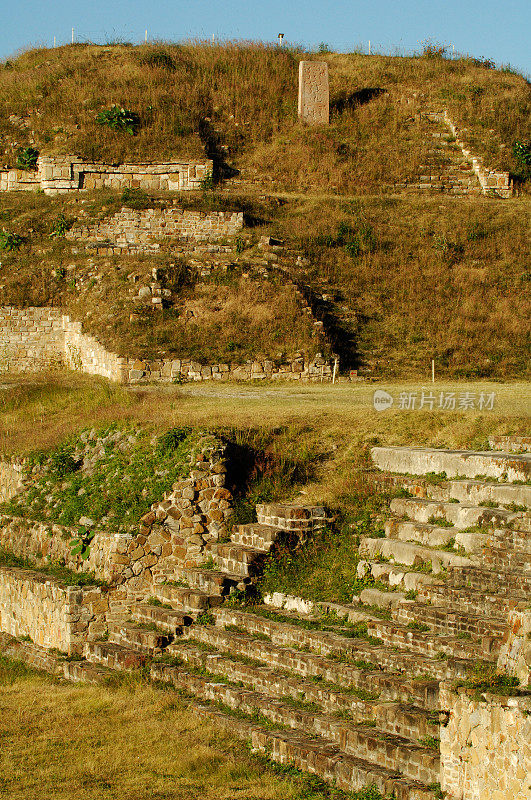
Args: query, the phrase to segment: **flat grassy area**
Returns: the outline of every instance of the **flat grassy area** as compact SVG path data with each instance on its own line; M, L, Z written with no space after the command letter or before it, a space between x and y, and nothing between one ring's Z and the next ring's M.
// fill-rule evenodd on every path
M247 747L218 726L194 714L186 700L174 692L158 690L133 678L124 680L114 687L65 684L27 669L20 663L0 657L0 796L16 800L111 800L120 797L135 800L304 800L344 800L354 797L325 786L314 778L278 768L250 755Z
M389 383L385 382L300 385L295 383L221 384L206 382L199 384L125 387L100 379L67 372L21 376L3 375L0 392L0 452L23 453L41 447L54 445L70 433L107 422L133 421L151 425L159 432L176 425L206 426L212 429L223 426L272 428L292 423L303 423L320 433L328 430L357 441L379 441L389 444L465 447L482 437L483 445L489 433L523 433L529 425L528 416L531 410L531 384L524 382L507 383L459 381L431 383L428 374L425 382ZM437 411L439 393L452 391L458 396L465 392L474 393L476 405L480 394L496 393L493 411ZM417 392L419 402L423 388L437 395L434 410L401 411L397 408L400 392ZM394 407L384 412L374 411L372 399L375 389L387 390L395 399Z

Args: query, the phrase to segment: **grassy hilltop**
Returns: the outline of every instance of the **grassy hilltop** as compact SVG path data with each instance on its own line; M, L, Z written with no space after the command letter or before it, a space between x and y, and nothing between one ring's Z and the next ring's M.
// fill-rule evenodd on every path
M253 272L259 237L267 233L284 239L294 255L280 259L312 302L345 369L355 367L374 377L414 377L425 374L433 357L439 374L458 377L519 378L529 375L529 167L514 153L514 143L531 141L531 91L524 77L473 59L446 60L433 51L411 58L326 53L315 56L269 46L191 43L180 45L105 46L81 45L28 51L0 68L0 165L14 167L19 151L30 146L45 154L71 153L109 163L211 156L216 163L217 186L182 200L198 208L240 208L254 224L239 241L237 266L203 279L189 260L169 256L89 259L60 237L50 238L63 214L69 225L83 212L88 219L106 217L131 200L116 192L100 192L68 199L7 194L0 198L1 228L24 238L18 249L2 252L0 303L16 305L63 305L106 345L128 356L188 355L203 361L239 361L260 356L276 358L301 350L312 353L321 348L292 291L271 271L267 277ZM515 178L519 194L510 200L399 192L392 185L421 173L432 141L421 115L446 108L465 133L468 143L490 168L508 170ZM302 127L297 118L297 68L300 57L325 58L330 66L331 124L327 129ZM156 319L135 309L128 275L135 273L146 281L154 264L169 271L176 302ZM99 124L96 117L116 104L133 112L135 135ZM142 197L147 206L170 199ZM196 321L186 323L191 308Z

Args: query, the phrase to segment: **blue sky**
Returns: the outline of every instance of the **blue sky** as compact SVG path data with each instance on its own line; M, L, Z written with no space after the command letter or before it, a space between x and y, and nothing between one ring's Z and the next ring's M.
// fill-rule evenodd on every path
M70 42L72 26L78 40L106 41L120 39L136 42L143 41L146 27L150 38L177 40L188 37L211 38L213 34L219 38L275 40L279 32L285 33L285 41L313 47L324 41L336 50L347 51L361 45L367 50L369 39L373 50L389 53L416 51L427 40L455 47L456 51L494 60L499 65L510 64L527 75L531 74L531 0L374 0L368 3L357 0L221 0L125 0L0 0L0 58L6 58L20 48L37 45L52 45L54 36L58 45Z

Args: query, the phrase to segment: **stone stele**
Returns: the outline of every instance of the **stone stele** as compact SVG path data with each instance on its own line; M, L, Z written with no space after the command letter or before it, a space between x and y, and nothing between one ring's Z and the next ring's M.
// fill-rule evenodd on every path
M328 66L327 62L307 61L300 61L299 66L299 81L298 114L300 119L312 125L329 125L329 89Z

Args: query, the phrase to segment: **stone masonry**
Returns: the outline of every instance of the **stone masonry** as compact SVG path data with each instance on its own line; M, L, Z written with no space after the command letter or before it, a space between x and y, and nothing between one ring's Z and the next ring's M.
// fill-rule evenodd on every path
M72 320L59 309L44 307L19 309L4 306L0 310L0 372L29 372L66 366L74 370L124 383L153 382L170 383L176 381L233 380L237 381L264 380L332 381L332 368L329 361L318 354L311 362L307 356L299 354L287 363L278 365L269 360L227 364L206 365L189 359L177 359L149 361L123 357L105 349L95 338L83 333L81 323Z
M329 125L329 90L328 67L327 62L307 61L300 61L299 66L299 80L298 113L299 117L302 121L312 125Z
M42 189L46 195L55 195L76 191L107 188L119 190L127 188L137 188L147 191L185 191L199 189L202 181L212 174L213 164L212 160L172 162L156 165L147 163L139 164L124 164L116 166L86 163L76 156L40 156L37 162L37 171L26 171L14 169L0 173L0 191L18 191Z
M440 690L441 705L450 712L448 724L441 728L441 788L454 800L527 800L531 795L531 698L504 697L487 694L480 700L473 698L464 687L454 692L449 685L443 684Z
M123 208L112 217L92 226L77 226L66 233L68 239L83 240L90 245L105 243L124 250L128 249L136 252L143 246L148 245L150 250L158 249L162 243L175 238L183 238L199 241L214 241L237 234L243 227L243 212L217 212L207 213L199 211L192 211L175 208L136 210Z
M36 644L49 648L56 648L70 654L81 652L84 642L101 636L105 631L105 616L109 609L108 595L100 588L95 586L86 587L68 586L39 572L0 566L0 630L17 637L29 636Z

